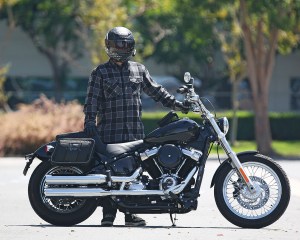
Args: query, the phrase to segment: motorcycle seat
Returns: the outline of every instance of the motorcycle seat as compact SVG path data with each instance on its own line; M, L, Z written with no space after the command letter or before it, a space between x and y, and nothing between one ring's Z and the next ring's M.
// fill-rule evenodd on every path
M144 141L142 140L136 140L138 141L133 141L129 142L112 144L106 144L106 151L105 155L109 155L111 157L119 155L127 152L131 152L134 151L140 147L144 144Z

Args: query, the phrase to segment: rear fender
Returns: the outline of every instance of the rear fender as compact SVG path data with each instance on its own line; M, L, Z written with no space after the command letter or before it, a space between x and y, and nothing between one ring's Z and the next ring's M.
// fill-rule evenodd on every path
M34 156L43 161L47 161L50 160L52 154L56 145L56 141L55 141L48 143L44 145L43 145L36 150L33 154L34 154Z
M226 160L222 162L222 163L218 168L214 174L214 175L211 182L210 188L211 188L215 185L215 181L217 177L218 176L221 169L228 164L231 164L231 160L232 159L228 158ZM254 155L258 153L257 151L247 151L243 152L237 153L237 156L238 158L244 156L249 156Z
M23 174L26 175L28 170L34 159L35 158L37 158L41 160L42 161L49 161L56 145L56 141L53 141L39 147L34 153L33 153L26 155L25 158L27 162L25 167L23 171Z

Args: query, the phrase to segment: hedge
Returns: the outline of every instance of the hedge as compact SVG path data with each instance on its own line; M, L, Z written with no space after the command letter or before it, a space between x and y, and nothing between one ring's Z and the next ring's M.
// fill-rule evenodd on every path
M300 113L269 113L272 135L273 140L300 140ZM237 140L255 140L254 121L254 117L253 113L247 112L238 112L238 129ZM145 132L148 133L157 127L157 121L163 117L167 112L159 112L155 113L143 113L143 122L145 126ZM229 120L230 124L232 120L232 115L229 111L224 113L217 113L217 116L220 117L226 116ZM187 116L199 123L201 123L200 116L193 114L188 114ZM180 114L180 117L186 117L186 115Z

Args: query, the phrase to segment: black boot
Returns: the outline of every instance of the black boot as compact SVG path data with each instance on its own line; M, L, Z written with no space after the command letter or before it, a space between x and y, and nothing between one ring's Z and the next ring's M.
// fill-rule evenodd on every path
M101 205L103 208L103 218L101 221L101 226L109 227L112 226L116 216L117 210L114 205L112 201L109 197L106 197L101 200Z
M105 214L104 216L103 214L103 219L101 221L101 226L108 227L113 226L113 222L114 222L116 216L111 214Z
M136 215L132 214L125 214L125 226L145 226L146 224L145 220L141 218Z

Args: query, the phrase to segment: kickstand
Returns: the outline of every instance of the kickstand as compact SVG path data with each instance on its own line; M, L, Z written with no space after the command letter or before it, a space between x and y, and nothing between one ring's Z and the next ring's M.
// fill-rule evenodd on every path
M170 214L170 218L172 223L172 227L176 227L176 220L179 220L176 218L176 214L173 215L175 215L173 219L173 216L171 212Z

